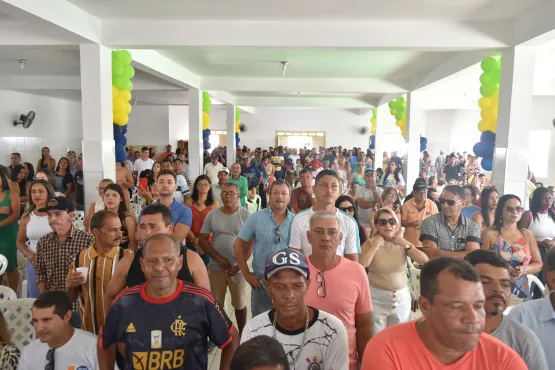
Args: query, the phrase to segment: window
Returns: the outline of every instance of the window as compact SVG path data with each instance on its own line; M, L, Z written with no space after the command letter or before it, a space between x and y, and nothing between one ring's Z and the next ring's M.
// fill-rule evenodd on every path
M551 136L550 130L534 130L529 133L529 139L528 143L529 151L529 167L536 177L543 178L548 178L549 173L549 155Z

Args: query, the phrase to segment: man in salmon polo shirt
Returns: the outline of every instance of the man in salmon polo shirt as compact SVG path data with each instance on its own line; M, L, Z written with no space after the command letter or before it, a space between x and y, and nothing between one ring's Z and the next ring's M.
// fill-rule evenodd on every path
M341 241L342 237L339 217L335 214L328 211L317 211L312 214L309 221L309 231L307 231L307 238L312 247L312 253L307 259L312 280L305 298L306 304L329 313L340 319L347 330L349 349L349 370L357 370L365 348L372 335L373 323L371 316L372 308L368 278L362 265L358 263L337 255L337 249Z
M393 370L397 369L424 370L439 370L443 369L456 370L526 370L527 366L517 353L501 341L483 332L485 325L485 298L479 275L473 266L464 260L448 257L440 257L432 260L423 266L420 277L421 295L418 300L424 319L396 325L383 330L369 342L364 353L361 370Z

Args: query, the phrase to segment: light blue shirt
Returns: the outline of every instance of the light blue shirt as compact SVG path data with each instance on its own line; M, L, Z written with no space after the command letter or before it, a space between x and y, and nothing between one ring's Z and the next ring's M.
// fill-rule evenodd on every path
M533 331L540 340L547 359L549 369L555 369L555 312L550 300L550 294L542 299L534 300L523 303L516 306L510 311L509 316L521 323Z
M269 207L254 213L247 219L238 235L238 237L245 241L254 240L253 261L253 273L258 276L263 276L266 258L273 252L284 248L288 248L288 236L290 232L291 224L294 214L287 210L287 215L279 227L279 242L275 244L278 233L278 227L274 219L274 214L271 208Z
M461 214L466 217L470 219L472 219L473 214L476 212L481 210L481 208L477 206L473 205L461 209Z

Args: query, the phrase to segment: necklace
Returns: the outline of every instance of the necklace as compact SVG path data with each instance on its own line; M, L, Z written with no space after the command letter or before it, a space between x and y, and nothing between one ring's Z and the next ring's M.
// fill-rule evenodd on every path
M307 306L304 306L305 316L305 328L303 334L302 340L297 354L293 361L294 362L290 362L290 365L294 366L297 362L299 358L303 348L305 344L305 341L308 329L309 321L309 314ZM277 321L277 310L274 311L273 330L273 338L277 340L276 335L277 327L276 329Z

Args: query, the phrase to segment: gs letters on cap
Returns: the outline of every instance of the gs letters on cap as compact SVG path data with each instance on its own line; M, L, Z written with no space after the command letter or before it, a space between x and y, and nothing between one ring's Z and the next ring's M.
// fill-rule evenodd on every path
M265 265L265 278L268 279L281 270L286 269L293 269L300 273L308 279L309 277L309 268L305 255L288 248L285 248L274 252L267 257Z

